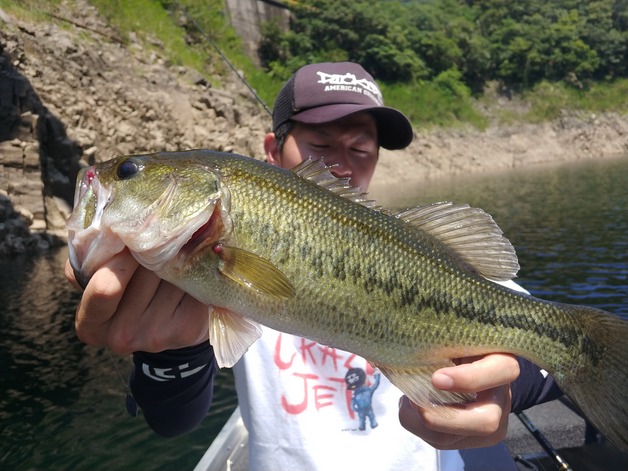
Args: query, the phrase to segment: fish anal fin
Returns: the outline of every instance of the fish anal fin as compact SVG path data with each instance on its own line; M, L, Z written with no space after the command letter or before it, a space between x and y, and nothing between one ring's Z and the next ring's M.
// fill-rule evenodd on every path
M225 246L218 244L213 248L223 262L220 267L220 271L223 275L240 284L248 288L275 299L287 299L292 298L295 294L295 290L292 284L284 274L268 260L257 255L251 252L234 247Z
M220 308L213 308L209 314L209 340L214 350L214 354L219 367L232 367L261 335L262 331L259 324L242 316L235 314L228 310Z
M414 368L400 368L379 364L373 364L397 387L413 402L421 407L425 407L439 405L459 405L472 402L476 399L476 395L472 393L458 393L440 390L435 388L432 384L431 378L434 371L442 367L454 365L451 363L444 363L437 365L421 366ZM444 413L448 409L441 409Z

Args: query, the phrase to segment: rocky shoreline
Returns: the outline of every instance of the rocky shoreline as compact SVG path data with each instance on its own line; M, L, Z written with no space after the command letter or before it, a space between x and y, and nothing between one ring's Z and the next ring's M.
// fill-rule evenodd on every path
M383 152L370 190L376 194L391 187L428 180L436 180L449 177L482 173L496 173L513 169L594 159L617 158L628 154L628 116L611 113L599 116L581 113L577 115L566 114L556 121L535 125L527 124L508 127L492 127L482 132L471 129L460 131L440 131L418 134L411 145L403 151Z
M108 159L120 154L208 148L239 153L263 159L263 135L269 130L270 118L237 78L202 77L198 73L172 64L133 38L127 48L117 38L117 34L86 1L60 2L54 19L46 23L27 23L0 12L0 255L44 251L52 246L65 243L65 219L71 209L75 177L80 166ZM628 155L628 115L607 114L602 116L566 115L551 123L490 128L483 132L472 129L419 131L410 147L402 151L384 152L371 189L374 193L398 184L443 178L448 176L510 169L547 163Z

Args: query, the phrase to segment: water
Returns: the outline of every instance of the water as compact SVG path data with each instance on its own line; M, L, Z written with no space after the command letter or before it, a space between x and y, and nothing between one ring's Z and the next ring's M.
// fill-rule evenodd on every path
M125 389L115 367L126 377L130 369L130 358L118 358L114 364L104 349L85 346L78 341L74 332L74 312L79 296L63 277L63 264L68 255L65 249L48 256L35 258L19 258L0 264L0 463L1 470L112 470L131 469L152 470L193 469L235 406L235 394L228 369L223 372L216 388L213 412L200 428L184 437L168 440L159 437L149 430L141 417L132 418L125 411Z
M394 196L384 203L389 206L404 207L438 201L450 201L469 204L483 209L491 215L515 247L521 267L516 281L536 296L556 301L589 304L628 317L628 156L619 159L571 163L560 166L536 168L501 174L452 179L436 184L421 185L414 190L403 188L402 196Z
M0 264L0 469L7 470L109 470L128 469L155 470L192 470L235 406L236 401L229 369L222 372L217 384L212 412L197 431L176 439L163 439L152 433L140 418L129 417L124 408L125 391L115 367L126 377L130 367L129 358L118 359L113 363L104 350L82 345L74 335L73 316L79 297L63 276L65 249L47 256L14 259ZM611 161L592 162L447 181L415 188L394 189L394 196L387 197L386 205L400 207L435 201L452 200L483 208L492 215L516 248L522 267L518 281L537 296L558 301L575 302L599 307L628 317L628 158Z

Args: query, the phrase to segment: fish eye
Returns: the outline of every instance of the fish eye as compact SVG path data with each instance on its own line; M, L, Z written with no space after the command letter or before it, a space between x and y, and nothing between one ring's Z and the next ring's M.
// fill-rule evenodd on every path
M122 180L125 180L131 178L137 174L141 168L137 161L133 159L128 159L121 163L117 168L117 177Z

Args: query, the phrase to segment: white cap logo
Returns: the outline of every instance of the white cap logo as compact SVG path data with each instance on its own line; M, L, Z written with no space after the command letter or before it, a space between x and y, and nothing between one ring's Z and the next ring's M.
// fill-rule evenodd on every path
M365 78L359 80L353 73L339 74L326 74L328 73L318 71L319 79L318 83L326 85L325 86L324 92L333 91L345 91L363 94L369 97L379 105L383 105L382 95L377 85L373 82Z

